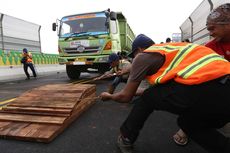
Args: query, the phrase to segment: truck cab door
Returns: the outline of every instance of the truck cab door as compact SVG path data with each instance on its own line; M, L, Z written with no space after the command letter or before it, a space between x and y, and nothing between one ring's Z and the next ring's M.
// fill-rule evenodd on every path
M112 44L112 48L113 52L120 52L121 50L120 36L118 22L117 20L110 20L110 33Z

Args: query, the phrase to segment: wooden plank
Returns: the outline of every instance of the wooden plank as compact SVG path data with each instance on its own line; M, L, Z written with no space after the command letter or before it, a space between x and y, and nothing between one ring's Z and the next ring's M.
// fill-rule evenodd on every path
M47 139L55 133L60 127L60 125L52 124L40 124L32 123L14 122L1 122L0 120L0 137L7 138L11 138L19 140L24 140L42 142L47 142Z
M4 131L7 132L7 135L12 136L16 135L19 131L22 131L20 130L28 126L28 123L24 124L22 124L18 122L11 122L10 127Z
M59 91L60 90L64 90L68 92L70 91L74 91L78 92L79 91L86 90L92 86L96 86L95 85L85 84L56 84L52 85L47 85L32 89L35 90L55 90Z
M2 110L5 111L9 111L13 110L21 112L19 111L28 111L39 112L43 112L58 113L71 113L72 110L70 109L52 108L38 107L20 107L10 106L6 106L8 107L3 107Z
M5 128L0 127L0 135L5 137L6 138L12 138L20 140L24 140L42 142L49 143L77 118L93 104L95 103L95 100L92 98L95 97L95 93L85 98L87 99L82 99L80 103L74 109L74 111L69 118L68 117L64 123L59 125L55 124L47 124L39 123L41 124L33 123L16 122L16 126L15 124L11 122L5 123ZM4 122L0 122L0 126L2 123ZM17 129L16 131L13 129Z
M24 102L21 98L20 100L13 101L13 102L8 105L8 106L23 107L35 107L52 108L69 109L74 108L74 107L78 101L56 101L51 99L44 101L40 100L32 101L28 101Z
M33 111L29 112L25 112L21 111L21 112L13 110L11 110L5 111L7 110L4 111L0 110L0 113L5 113L18 114L33 115L46 116L50 116L65 117L69 117L70 115L70 113L62 114L64 113L57 113L43 112L31 112Z
M13 122L7 121L9 122L4 122L0 121L1 124L0 125L1 129L0 127L0 135L10 135L8 136L14 135L23 128L27 126L28 126L29 123L21 123Z
M75 89L68 89L70 90L66 89L62 90L64 89L55 89L57 90L53 89L45 89L47 90L43 89L36 89L32 91L35 92L40 92L48 94L47 95L55 93L66 93L75 94L82 93L83 90ZM27 93L29 93L33 92L31 91L29 92Z
M27 127L23 129L19 132L17 133L17 137L23 136L23 139L31 140L36 141L42 142L46 142L49 137L53 135L56 131L57 130L60 128L60 125L43 124L38 124L32 123L34 124L31 124Z
M10 106L6 106L8 107L3 107L1 111L0 109L0 113L12 113L17 114L15 113L22 114L37 115L54 116L70 116L70 114L72 110L73 109L64 109L54 108L34 107L24 107Z
M44 88L38 88L28 92L29 93L33 92L33 93L37 92L46 93L47 95L55 93L65 93L80 94L78 93L83 94L85 94L89 92L91 92L87 95L90 95L92 92L93 90L95 93L96 89L96 86L94 85L92 86L90 86L87 88L84 87L80 89L75 87L75 88L58 89L54 89L46 88L42 87ZM81 95L80 97L82 97Z
M34 100L32 101L50 101L50 97L45 97L47 96L43 97L27 97L21 96L19 97L12 102L22 101L27 102ZM70 101L76 101L80 98L65 97L52 97L52 100L57 101L63 101L61 102Z
M26 92L30 92L34 90L54 90L58 91L61 90L65 90L66 92L73 91L77 91L75 92L86 90L95 86L94 84L52 84L54 85L50 84L52 85L46 85L38 87L28 91Z
M91 95L87 97L82 99L79 103L80 104L76 105L75 109L74 107L73 113L77 111L80 111L84 109L84 107L90 104L95 102L94 98L95 96L95 94L91 94Z
M94 98L91 97L95 97L95 93L94 93L89 96L84 100L83 98L82 100L74 109L72 112L71 116L67 118L62 126L60 126L60 127L53 135L49 137L50 138L45 140L47 141L42 141L47 143L50 142L58 135L67 127L75 120L84 112L88 109L96 102ZM93 99L90 99L91 98Z
M92 85L86 84L79 84L81 85L77 84L49 84L47 85L46 85L35 88L33 89L46 89L44 90L49 89L58 89L56 90L60 89L64 90L65 89L69 90L74 89L79 89L77 90L86 89L88 88Z
M52 97L57 97L55 98L64 97L77 98L81 97L82 93L56 93L52 92L54 93L45 92L35 91L30 91L32 92L28 92L21 95L21 96L26 97L40 97L42 96L51 98Z
M83 92L81 97L79 98L82 99L89 96L94 93L96 92L96 86L95 85L90 87L86 90L83 91L85 92Z
M21 140L25 140L41 142L50 142L77 118L93 104L94 104L95 100L93 97L95 97L96 87L95 85L79 85L62 84L58 85L48 85L36 88L23 94L16 100L7 106L5 110L3 109L4 113L0 112L0 136L5 138L12 138ZM25 115L21 113L42 113L39 115ZM68 117L51 116L60 114L68 114ZM46 112L50 115L45 115ZM76 98L76 95L80 97Z
M30 115L17 114L5 113L0 113L0 121L12 121L23 122L40 123L58 124L63 124L66 118L67 117L63 117L47 116Z

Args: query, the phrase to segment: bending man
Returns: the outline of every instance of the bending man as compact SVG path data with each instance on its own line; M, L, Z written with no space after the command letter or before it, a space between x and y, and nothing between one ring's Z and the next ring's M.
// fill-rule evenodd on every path
M226 153L230 152L230 144L229 139L217 131L216 129L221 127L230 121L230 104L229 106L230 97L224 96L230 92L230 81L228 76L230 73L230 63L212 50L204 46L187 43L174 43L153 45L152 40L143 34L137 36L132 45L132 51L131 56L134 57L128 81L124 89L117 93L111 94L104 92L101 94L102 100L114 100L121 103L127 103L131 101L136 91L142 80L146 78L152 86L145 90L143 94L139 98L135 99L134 105L128 117L122 125L120 129L120 135L118 138L118 145L122 152L132 152L132 145L136 140L145 122L151 113L155 110L162 110L173 113L178 115L178 126L192 139L210 153Z

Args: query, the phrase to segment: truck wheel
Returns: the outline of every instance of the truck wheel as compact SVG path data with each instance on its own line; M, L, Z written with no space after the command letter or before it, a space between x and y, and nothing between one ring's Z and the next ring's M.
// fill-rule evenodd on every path
M73 65L66 65L66 71L69 78L74 80L79 78L81 73L81 71L77 69L77 67Z
M103 65L99 67L101 68L98 68L98 72L102 74L105 73L105 72L110 70L110 65L106 64L108 65Z

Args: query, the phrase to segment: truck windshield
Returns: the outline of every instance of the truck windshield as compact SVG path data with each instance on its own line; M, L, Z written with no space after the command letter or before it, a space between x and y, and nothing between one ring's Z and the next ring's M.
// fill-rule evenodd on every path
M65 17L62 19L62 23L60 29L60 37L72 37L86 35L92 35L107 34L108 32L108 30L106 26L106 17L105 13L97 13L93 14L89 14L79 15L69 17Z

